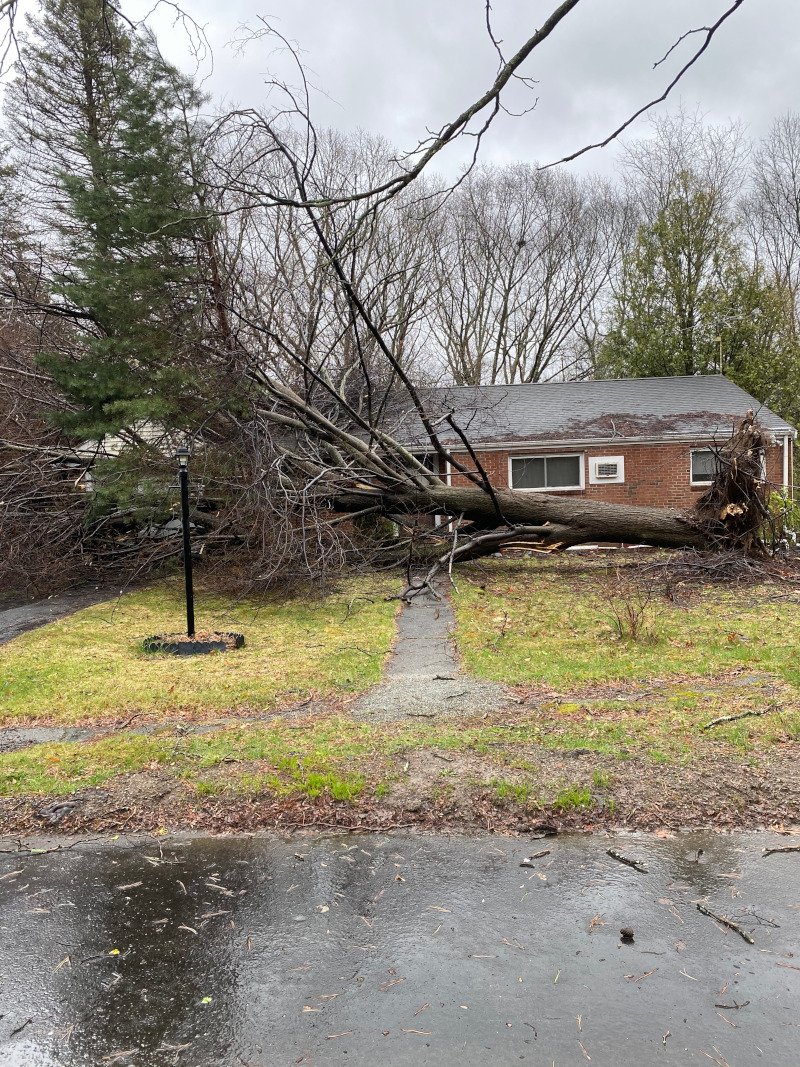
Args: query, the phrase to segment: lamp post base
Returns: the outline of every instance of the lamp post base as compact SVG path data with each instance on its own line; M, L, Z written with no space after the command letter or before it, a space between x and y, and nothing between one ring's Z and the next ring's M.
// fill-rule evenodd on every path
M143 648L146 653L165 653L181 656L201 655L218 652L230 652L245 645L244 635L238 633L208 632L191 636L184 634L173 634L157 635L144 639Z

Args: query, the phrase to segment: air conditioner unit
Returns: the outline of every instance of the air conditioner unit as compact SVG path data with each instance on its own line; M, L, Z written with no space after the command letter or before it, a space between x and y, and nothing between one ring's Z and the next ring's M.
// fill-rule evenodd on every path
M624 483L624 456L607 456L605 457L589 457L589 484Z

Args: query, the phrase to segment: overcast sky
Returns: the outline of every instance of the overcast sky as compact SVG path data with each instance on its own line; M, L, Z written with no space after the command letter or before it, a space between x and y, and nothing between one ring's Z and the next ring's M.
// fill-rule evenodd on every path
M207 60L200 68L217 102L258 107L265 101L265 82L272 72L286 72L285 58L273 53L274 45L260 40L238 52L231 44L245 24L256 28L262 15L302 49L304 62L317 89L313 103L316 124L380 133L403 149L412 148L428 128L438 128L488 87L498 62L485 30L483 0L227 0L181 0L185 7L204 27L213 50L213 72ZM498 121L485 145L484 157L497 161L550 161L608 133L642 103L661 92L698 38L689 38L667 64L653 71L653 64L684 31L716 20L731 0L583 0L542 47L534 53L523 72L539 82L533 95L516 89L507 101L518 108L538 97L536 110L522 118ZM722 28L707 53L685 79L670 105L699 106L711 123L741 118L755 138L765 132L775 116L800 105L800 0L747 0ZM506 53L511 55L556 6L559 0L493 0L493 23ZM163 10L151 18L166 54L181 66L189 67L185 37ZM613 167L613 151L593 152L577 166L608 173ZM151 8L155 0L126 0L123 8L133 16ZM452 154L439 168L455 172L460 160Z

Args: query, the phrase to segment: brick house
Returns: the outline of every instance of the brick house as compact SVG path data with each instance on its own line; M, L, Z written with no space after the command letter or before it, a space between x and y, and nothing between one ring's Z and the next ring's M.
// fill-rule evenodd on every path
M729 437L733 427L751 408L774 442L766 451L764 460L766 479L778 487L792 488L792 452L797 430L722 375L469 387L449 387L430 390L427 395L434 417L451 410L495 486L542 492L552 492L616 503L687 508L708 485L714 470L714 449ZM441 439L466 466L472 464L445 423L438 423ZM447 472L453 485L464 477Z

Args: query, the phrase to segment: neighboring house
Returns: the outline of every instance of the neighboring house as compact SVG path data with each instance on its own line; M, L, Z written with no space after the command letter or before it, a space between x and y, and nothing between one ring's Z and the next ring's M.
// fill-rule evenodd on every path
M494 485L526 491L553 492L616 503L684 508L691 506L699 493L708 487L714 471L714 449L728 440L734 427L751 408L774 441L764 454L765 478L777 486L792 488L792 449L797 430L722 375L715 375L431 389L426 395L434 419L451 410ZM471 468L473 463L446 422L437 421L437 433L459 460ZM421 441L417 420L409 417L403 437ZM464 477L447 473L455 485Z

